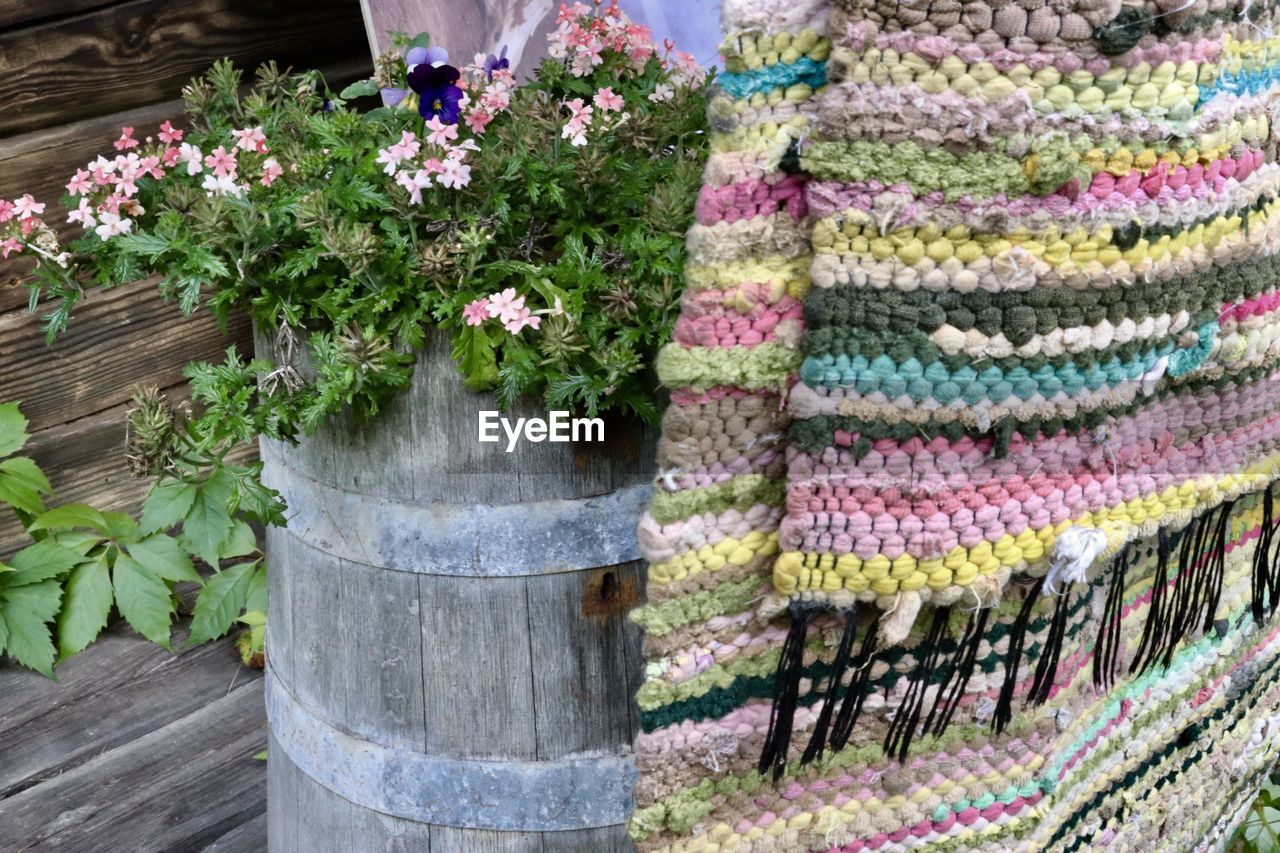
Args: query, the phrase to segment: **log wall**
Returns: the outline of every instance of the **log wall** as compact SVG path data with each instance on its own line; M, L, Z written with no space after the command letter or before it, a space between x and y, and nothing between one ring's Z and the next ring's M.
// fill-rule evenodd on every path
M371 63L358 0L0 0L0 197L13 198L27 191L50 205L45 217L52 225L64 217L50 214L75 168L110 147L121 126L135 126L140 137L164 120L181 118L180 89L224 55L248 71L269 58L292 68L321 68L335 87L368 74ZM253 347L248 322L238 319L223 333L206 313L185 320L174 305L164 303L150 282L124 283L116 289L92 293L75 312L68 332L48 348L35 318L27 312L22 260L0 263L0 401L21 400L34 435L29 450L50 477L60 500L87 500L104 509L135 510L149 484L131 478L123 459L124 416L134 385L153 383L177 397L183 396L182 367L192 360L217 360L233 342L245 353ZM20 532L7 512L0 519L0 556L17 548Z

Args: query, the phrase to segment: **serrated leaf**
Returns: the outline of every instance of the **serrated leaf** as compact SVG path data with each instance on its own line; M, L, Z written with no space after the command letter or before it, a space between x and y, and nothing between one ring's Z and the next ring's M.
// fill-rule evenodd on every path
M220 555L223 558L240 557L256 552L258 548L256 536L252 528L243 521L236 521L226 542L221 548Z
M0 586L9 588L38 583L58 577L71 571L83 557L76 552L50 541L42 541L29 546L15 553L9 560L9 564L15 571L0 575Z
M498 370L493 345L481 326L468 326L459 330L453 339L452 357L467 386L473 390L481 390L490 388L498 381Z
M67 583L62 609L58 618L58 643L61 657L65 658L77 653L96 639L107 623L114 597L111 579L105 557L101 557L90 562L82 563L72 573Z
M14 457L0 461L0 472L7 474L16 481L42 494L48 494L52 492L52 488L45 474L33 460L27 457Z
M343 99L350 99L358 97L365 97L374 95L379 92L379 88L373 79L367 79L352 83L347 86L339 93L339 97Z
M184 520L199 491L195 485L176 480L167 480L155 486L144 501L140 525L141 531L144 535L167 529Z
M56 654L49 626L59 608L62 592L61 585L57 581L50 580L4 591L0 603L0 616L6 624L6 652L21 664L39 672L47 677L53 677L52 669Z
M171 649L170 638L171 619L175 610L169 588L163 580L126 554L122 553L117 557L113 570L113 582L116 605L121 614L136 631L154 643L166 649Z
M49 541L74 551L82 557L86 556L93 548L103 541L102 535L94 532L82 530L62 530L52 534L44 541Z
M29 436L26 430L28 421L21 413L17 402L0 404L0 456L7 456L20 450L25 444Z
M119 512L102 512L107 523L109 536L127 543L135 541L139 538L140 532L138 523L128 514Z
M231 532L233 524L226 507L225 500L218 491L208 488L200 490L184 522L180 540L182 546L212 567L218 567L220 551Z
M52 509L37 516L28 529L34 531L61 528L87 528L105 535L109 534L110 526L106 517L99 511L85 504L73 503Z
M168 249L170 242L163 237L154 234L134 233L119 236L111 245L127 253L150 258L155 258Z
M161 578L172 581L189 581L200 583L201 579L194 567L187 553L175 538L164 534L156 534L143 541L127 546L127 551L130 557L149 571Z
M268 602L267 567L265 561L259 561L257 568L253 574L250 584L249 592L244 607L245 612L259 611L266 614Z
M232 626L244 607L248 595L255 563L242 563L217 573L207 581L196 602L191 625L190 641L195 645L223 636Z
M38 514L44 511L44 505L36 489L30 487L4 472L0 470L0 504L4 504L32 515Z

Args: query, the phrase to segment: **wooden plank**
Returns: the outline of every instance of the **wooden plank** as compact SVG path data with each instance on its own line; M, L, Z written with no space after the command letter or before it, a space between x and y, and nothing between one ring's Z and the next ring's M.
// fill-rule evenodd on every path
M478 579L423 575L419 577L422 618L427 753L457 757L535 759L537 748L536 716L530 669L530 621L525 578L494 578Z
M342 646L352 631L365 629L365 624L348 624L343 617L343 600L342 566L339 560L293 539L286 530L287 550L291 629L289 648L292 653L288 662L289 678L285 685L311 713L337 727L347 729L345 683L346 677L340 657ZM275 563L281 562L280 557L272 554Z
M615 750L633 740L632 696L628 689L628 646L639 649L640 631L626 619L628 612L639 603L640 564L620 566L528 578L531 642L539 759L550 760L583 753Z
M429 825L405 820L357 807L352 809L352 828L353 850L367 850L382 853L432 853L431 829Z
M546 853L632 853L634 845L627 836L623 826L579 830L564 832L550 832L542 834L542 850Z
M456 827L431 826L431 836L433 851L466 851L466 853L539 853L543 852L542 836L537 833L521 833L455 828Z
M266 804L264 801L262 812L216 840L204 849L203 853L263 853L267 848L267 827Z
M318 65L321 58L355 55L364 48L360 10L351 0L201 0L179 4L163 0L131 0L84 14L0 34L0 135L15 135L58 124L73 115L86 119L172 98L191 77L204 71L213 57L227 56L240 65L254 66L269 59L301 67ZM92 76L92 96L87 96L86 75Z
M342 642L332 649L339 670L345 673L346 717L348 732L386 747L415 752L422 751L426 738L423 673L423 644L417 578L414 574L378 569L343 560L341 564L341 605L347 609L338 618L341 623L361 627L344 635Z
M66 773L0 802L0 826L4 826L6 839L20 839L20 850L41 851L55 849L64 853L97 853L104 850L135 850L143 839L150 850L198 850L260 813L267 778L261 762L252 757L267 744L261 679L238 687L195 712L145 736L104 753Z
M27 0L0 0L0 29L6 30L83 13L120 0L41 0L37 4Z
M130 404L125 403L100 413L34 433L23 453L35 459L49 478L54 490L54 503L86 502L100 509L137 513L153 482L150 478L137 478L130 472L125 454L126 417ZM13 513L0 510L0 555L6 555L27 542L27 538ZM247 444L233 449L227 458L234 462L246 462L257 457L257 445ZM164 390L176 402L189 397L189 386L182 384Z
M245 685L262 678L260 672L243 667L236 654L232 637L220 641L182 650L178 655L166 655L126 681L108 689L66 694L66 701L40 715L3 728L0 738L0 801L13 792L24 789L80 765L93 756L118 747L195 712L224 695L235 685ZM101 668L103 656L95 646L63 665L62 670L72 663ZM150 644L135 636L128 644L130 653L155 660L142 646ZM7 681L17 674L0 671L0 680Z
M20 309L0 316L0 363L6 366L0 377L0 401L20 400L34 431L94 414L129 400L137 383L167 387L183 381L182 370L191 360L222 360L226 348L234 343L247 356L250 344L249 320L242 316L234 317L225 335L206 311L185 319L175 305L166 304L152 281L145 281L90 292L74 313L69 330L48 347L35 317Z

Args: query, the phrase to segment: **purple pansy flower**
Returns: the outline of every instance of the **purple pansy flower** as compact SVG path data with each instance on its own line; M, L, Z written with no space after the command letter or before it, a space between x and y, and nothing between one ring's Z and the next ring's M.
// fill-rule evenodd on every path
M446 64L432 65L423 63L415 65L410 71L408 77L409 86L419 96L419 113L426 121L437 116L444 124L456 124L460 116L463 92L456 84L460 76L459 69Z
M508 45L503 45L499 55L488 54L484 62L484 69L487 79L491 81L496 70L504 69L508 69L510 65L507 55Z
M411 73L417 65L433 66L446 63L449 55L445 49L438 47L413 47L408 50L405 56L406 64ZM384 107L394 107L401 103L409 94L409 89L399 88L382 88L380 92Z

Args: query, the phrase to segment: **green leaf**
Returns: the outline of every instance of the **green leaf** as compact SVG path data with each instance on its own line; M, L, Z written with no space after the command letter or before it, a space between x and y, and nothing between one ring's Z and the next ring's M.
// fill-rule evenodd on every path
M48 494L52 492L52 488L47 478L35 462L27 457L14 457L0 461L0 472L7 474L16 482L43 494Z
M44 511L44 505L37 490L4 471L0 471L0 502L32 515L38 514Z
M4 621L7 635L6 650L17 662L50 677L54 676L52 669L56 654L49 626L59 608L62 592L61 586L57 581L49 580L41 583L5 590L0 605L0 619Z
M32 531L61 528L88 528L105 535L110 535L110 525L106 517L99 511L85 504L73 503L52 509L37 516L28 529Z
M67 584L63 606L58 618L58 637L61 658L65 658L75 654L95 640L107 623L113 600L113 590L105 555L92 561L81 564L73 571Z
M481 326L467 326L459 330L453 341L452 357L464 379L465 384L474 391L490 388L498 381L498 370L493 344Z
M99 534L82 530L61 530L51 535L44 541L49 541L76 552L82 557L86 556L92 549L102 542L103 537Z
M167 529L182 521L190 510L198 492L196 485L176 480L166 480L154 486L144 502L141 520L141 531L144 535Z
M28 421L21 413L17 402L0 404L0 456L7 456L20 450L25 444L29 436L26 430Z
M410 40L406 46L406 54L408 48L421 47L430 47L430 35L426 32L420 32Z
M265 761L268 759L268 750L264 750L254 754L253 758L254 760Z
M164 534L156 534L145 540L127 546L128 553L131 558L150 572L163 579L171 581L189 581L200 583L201 579L187 553L175 538Z
M83 557L74 551L50 541L42 541L29 546L14 554L8 564L17 571L0 575L0 587L16 587L40 582L58 577L71 571Z
M169 588L163 580L129 556L122 553L117 557L113 571L113 581L116 605L120 612L132 627L149 640L167 649L171 649L170 638L171 618L175 610Z
M251 527L243 521L235 521L230 536L220 550L220 557L227 558L244 556L258 551L256 536Z
M257 611L265 614L267 610L268 595L267 586L267 566L265 561L260 561L252 577L246 602L244 607L245 611L252 612Z
M226 507L225 499L220 492L216 494L207 488L200 490L184 522L180 542L189 552L199 557L212 567L218 567L220 550L231 532L233 524Z
M151 258L155 258L164 253L169 247L169 241L163 237L153 234L135 233L120 236L112 242L112 246L126 253Z
M242 612L249 593L255 563L245 563L236 565L217 573L207 581L196 602L191 626L190 641L195 645L223 636L233 625L238 615Z
M339 93L339 97L343 99L350 99L358 97L365 97L374 95L379 92L379 88L375 80L370 79L353 82L347 86Z
M129 515L121 512L102 512L103 516L107 522L109 535L115 539L127 543L136 541L139 537L140 532L138 523Z

